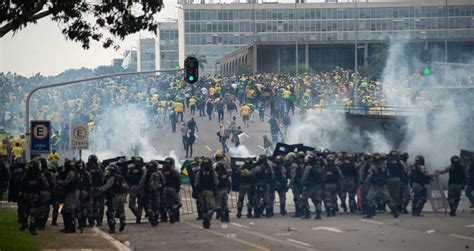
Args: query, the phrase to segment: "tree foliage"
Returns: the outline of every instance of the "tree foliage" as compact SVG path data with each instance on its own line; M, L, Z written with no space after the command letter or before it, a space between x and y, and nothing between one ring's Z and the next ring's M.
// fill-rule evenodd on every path
M49 17L54 21L60 24L63 33L67 39L81 43L84 49L89 49L91 40L101 42L104 48L112 46L118 50L118 46L115 41L116 37L122 40L128 35L143 30L147 30L156 33L158 22L153 16L163 8L163 0L0 0L0 39L10 32L14 34L29 25L35 23L42 18Z

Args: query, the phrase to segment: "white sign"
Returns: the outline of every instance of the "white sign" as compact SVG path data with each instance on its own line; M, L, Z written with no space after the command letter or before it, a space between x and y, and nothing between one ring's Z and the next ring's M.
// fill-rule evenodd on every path
M75 125L71 127L70 139L72 148L75 149L80 150L84 150L88 149L89 139L89 135L88 126L86 125Z

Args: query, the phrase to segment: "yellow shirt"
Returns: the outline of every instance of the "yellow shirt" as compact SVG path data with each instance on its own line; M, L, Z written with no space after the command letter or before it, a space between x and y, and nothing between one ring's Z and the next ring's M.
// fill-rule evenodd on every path
M60 159L60 155L56 152L57 153L52 153L48 154L48 159L52 161L57 160L58 160Z
M214 95L216 90L214 89L216 88L211 87L209 90L210 96L213 96Z
M246 115L246 116L250 115L250 107L247 105L245 105L241 107L241 111L242 115Z
M179 102L175 103L175 112L183 112L183 104Z
M198 101L194 98L191 98L189 101L190 106L192 106L196 104L197 102Z
M246 92L246 96L249 98L251 98L253 96L254 92L254 90L250 89L249 88Z
M22 157L24 150L20 147L15 146L15 147L12 148L12 155L15 157L19 156Z
M0 141L0 156L6 156L7 154L7 146Z
M283 97L286 99L288 99L291 94L291 91L287 90L286 89L283 93Z

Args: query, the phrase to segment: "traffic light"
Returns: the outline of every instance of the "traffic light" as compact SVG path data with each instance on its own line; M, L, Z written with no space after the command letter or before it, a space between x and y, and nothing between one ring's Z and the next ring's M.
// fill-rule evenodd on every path
M431 62L431 54L429 50L423 50L420 56L421 62L423 67L422 70L422 75L427 76L431 74L431 66L430 68Z
M428 76L426 75L430 75L431 71L432 70L428 67L424 67L423 70L423 75Z
M184 62L184 79L187 83L192 84L193 84L198 81L199 75L199 64L198 60L194 57L187 57Z

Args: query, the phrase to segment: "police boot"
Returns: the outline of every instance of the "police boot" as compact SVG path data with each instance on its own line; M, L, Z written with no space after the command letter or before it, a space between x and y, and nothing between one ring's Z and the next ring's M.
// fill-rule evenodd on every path
M315 219L317 220L321 220L321 212L319 209L316 213L316 215Z
M248 214L247 212L247 218L252 218L253 217L252 214L252 208L250 207L248 208L247 209Z
M374 214L375 208L371 207L367 207L366 210L366 216L365 214L364 218L373 218Z
M269 213L272 218L274 215L274 207L272 206L270 206L270 212Z
M113 223L108 223L109 229L109 233L111 234L115 234L115 224Z
M267 207L266 210L266 218L271 218L273 215L271 207Z
M174 224L175 222L174 210L170 210L169 214L169 218L170 224Z
M457 203L452 203L455 204L451 206L450 214L449 215L453 217L456 216L456 211L458 206Z
M229 213L230 211L229 210L225 210L224 215L224 222L230 222Z
M256 207L254 210L254 218L261 218L261 209L260 207Z
M52 226L56 226L58 225L57 223L58 213L57 211L53 210L52 221Z
M242 215L242 209L240 206L237 210L237 212L236 217L240 219Z
M309 219L311 217L311 213L309 209L308 211L307 208L304 212L304 214L302 218L303 219Z
M347 207L345 202L343 202L342 201L341 206L344 212L347 212Z
M94 221L93 217L89 217L91 218L88 218L88 227L93 227L94 225Z
M125 224L125 219L120 219L120 223L119 232L123 232L125 228L126 222Z
M203 218L202 208L201 210L198 206L197 210L198 218L197 216L196 220L202 220Z
M351 203L350 202L349 209L351 214L352 212L352 214L356 212L357 211L357 207L355 203L355 202Z
M36 229L36 225L34 224L30 224L29 229L30 234L33 235L37 235Z
M300 206L295 206L295 214L294 214L290 217L300 217L302 216L302 212L301 211Z
M398 218L399 216L398 212L396 208L391 208L391 214L392 214L394 218Z
M96 225L97 227L102 226L103 219L100 217L96 220Z
M68 233L76 233L76 224L75 219L72 213L71 215L70 213L69 218L70 223L69 225L70 227Z
M216 209L216 220L219 220L221 217L221 209L219 208L220 209Z
M175 217L175 222L180 222L180 213L179 208L177 209L175 209L175 215L174 213Z
M285 205L280 205L280 215L286 215L287 213L286 208L285 210Z
M205 217L203 223L203 228L205 229L209 229L210 227L210 219L207 218L209 217Z

